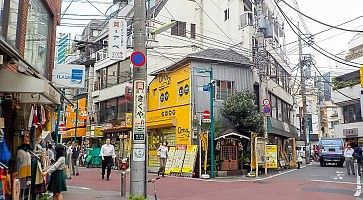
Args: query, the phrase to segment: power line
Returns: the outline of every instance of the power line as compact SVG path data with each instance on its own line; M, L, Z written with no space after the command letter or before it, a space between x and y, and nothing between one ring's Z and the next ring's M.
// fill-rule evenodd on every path
M71 0L70 4L68 5L61 15L61 20L64 16L64 15L67 11L74 1L75 0Z
M344 59L340 58L333 54L327 51L315 44L313 44L319 48L312 46L311 47L318 52L326 57L339 63L353 67L359 68L359 66L353 65L348 63L350 63L361 65L359 63L349 62L343 61L345 62L335 59L334 57L338 58L343 60ZM302 33L300 29L292 22L291 21L286 15L278 4L276 4L282 14L290 27L294 33L306 43L308 43L305 39L301 37L299 33L297 33L293 27L293 26L301 33ZM323 51L333 56L333 57L332 57L322 52ZM322 50L319 50L320 49Z
M283 0L278 0L281 1L289 7L300 14L309 19L316 22L329 27L336 29L350 32L354 32L363 33L363 31L361 30L357 30L341 28L336 26L330 25L328 24L315 19L303 13L292 6L285 1ZM276 3L277 5L277 2Z

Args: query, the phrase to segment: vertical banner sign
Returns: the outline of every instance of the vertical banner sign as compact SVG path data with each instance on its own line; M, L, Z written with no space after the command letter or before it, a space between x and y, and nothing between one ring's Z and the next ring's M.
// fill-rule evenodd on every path
M146 133L146 103L145 99L146 87L146 82L144 81L138 80L134 82L134 113L135 115L133 123L133 137L134 143L145 143Z
M109 22L109 28L108 49L108 54L110 59L113 60L122 60L126 58L127 42L127 24L126 20L122 19L111 19Z
M266 145L266 164L267 168L271 168L274 169L278 168L277 159L277 145Z

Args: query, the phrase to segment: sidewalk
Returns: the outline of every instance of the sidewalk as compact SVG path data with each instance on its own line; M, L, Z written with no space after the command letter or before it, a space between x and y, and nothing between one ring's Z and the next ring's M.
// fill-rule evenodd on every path
M101 190L103 191L86 188L78 187L72 186L68 186L68 191L62 193L65 200L100 200L98 199L107 200L115 200L113 199L127 200L130 198L126 197L122 197L121 198L120 193L121 192Z

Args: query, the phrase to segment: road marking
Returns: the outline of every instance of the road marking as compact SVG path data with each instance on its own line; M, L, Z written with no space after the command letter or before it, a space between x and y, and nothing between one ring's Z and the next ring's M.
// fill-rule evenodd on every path
M357 184L356 182L357 186L356 191L354 195L354 197L359 197L361 194L361 180L359 175L357 173Z
M76 186L67 186L68 188L72 188L84 190L90 190L91 188L82 187Z
M319 182L330 183L345 184L349 184L354 185L357 183L349 182L335 181L321 180L317 180L313 179L310 181L315 182Z

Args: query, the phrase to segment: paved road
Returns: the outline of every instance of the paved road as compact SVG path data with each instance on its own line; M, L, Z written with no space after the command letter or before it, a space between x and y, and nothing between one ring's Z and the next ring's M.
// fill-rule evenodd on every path
M258 180L243 178L218 179L206 181L205 180L170 177L161 178L157 183L158 196L162 200L203 200L240 199L259 200L267 198L273 200L289 199L300 200L343 200L356 200L357 198L353 196L356 191L356 187L357 176L346 176L345 169L331 166L323 168L315 164L299 170L285 171L279 175L263 177ZM120 187L120 175L118 171L114 171L109 182L101 179L100 173L100 169L88 169L82 168L81 175L68 181L69 191L64 193L65 199L91 199L120 199L119 195ZM153 192L152 185L148 186L150 196ZM155 176L149 175L149 179Z

